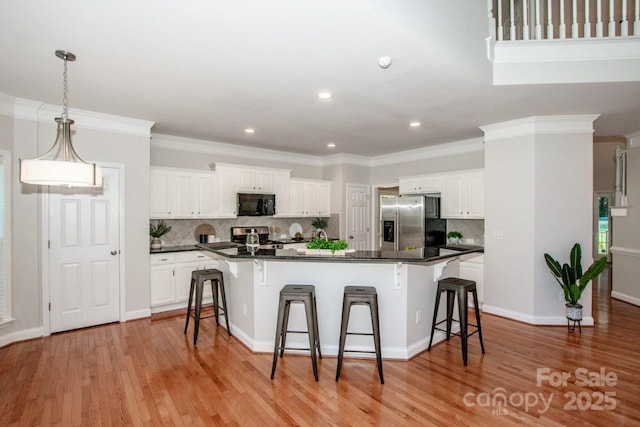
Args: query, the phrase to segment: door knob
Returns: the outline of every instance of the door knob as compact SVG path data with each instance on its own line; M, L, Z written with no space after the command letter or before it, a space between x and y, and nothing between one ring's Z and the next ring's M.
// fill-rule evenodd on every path
M351 234L349 237L349 239L353 239L354 238Z
M109 253L113 256L117 255L117 251L113 250Z

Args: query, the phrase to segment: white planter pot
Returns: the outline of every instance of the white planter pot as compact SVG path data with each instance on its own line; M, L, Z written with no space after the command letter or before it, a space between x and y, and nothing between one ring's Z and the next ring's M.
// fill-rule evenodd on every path
M582 319L582 305L578 304L574 305L567 303L566 306L566 316L569 320L574 321L581 321Z
M153 238L151 244L151 249L161 249L162 247L162 241L158 238Z
M332 251L328 249L306 249L305 252L308 255L334 256L343 256L346 254L346 250L340 250Z

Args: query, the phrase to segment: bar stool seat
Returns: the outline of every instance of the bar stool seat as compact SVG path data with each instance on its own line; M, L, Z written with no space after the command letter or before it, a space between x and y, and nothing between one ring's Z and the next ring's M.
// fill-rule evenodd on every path
M194 337L193 344L197 344L198 333L200 320L205 318L214 317L218 326L219 324L219 315L221 311L224 316L228 335L231 336L230 325L228 315L223 276L222 271L215 269L205 269L201 270L196 270L192 271L192 275L187 310L184 332L186 335L191 315L194 319ZM214 314L207 316L201 316L204 282L210 281L212 289ZM191 314L194 294L195 294L195 300L194 315ZM220 299L222 303L220 306Z
M310 350L312 365L315 381L318 381L318 375L317 358L322 358L318 328L317 311L315 292L315 287L312 285L303 285L289 284L284 286L280 292L277 320L272 370L270 379L274 379L278 357L283 357L285 349L292 350ZM291 303L304 303L307 325L307 331L298 331L288 330L289 315ZM309 348L298 348L286 347L286 341L287 333L308 334L309 342Z
M381 384L384 384L381 351L378 306L377 292L375 287L367 286L345 286L343 297L341 329L339 342L338 361L336 375L336 381L338 381L340 376L344 352L371 353L376 354L378 372ZM351 308L352 305L368 305L370 310L372 326L372 333L348 332L348 326ZM355 350L344 349L347 335L360 335L373 336L375 351Z
M452 322L458 322L460 325L460 333L455 335L459 335L461 339L462 354L464 365L467 366L468 354L468 337L477 332L483 355L485 352L483 341L479 308L476 286L477 282L454 277L449 277L439 280L438 283L431 333L428 349L430 351L435 330L446 332L446 338L448 342L451 335L451 328ZM437 322L437 317L441 293L447 291L447 315L444 320ZM469 292L472 293L473 300L476 319L476 325L468 324L468 300L467 296ZM456 295L458 299L459 319L453 319L453 309ZM446 329L438 328L438 325L446 322ZM468 325L476 328L470 333L468 333Z

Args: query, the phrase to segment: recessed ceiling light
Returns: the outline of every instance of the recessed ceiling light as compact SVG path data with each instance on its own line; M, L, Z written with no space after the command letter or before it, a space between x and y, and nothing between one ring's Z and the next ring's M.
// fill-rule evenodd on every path
M416 128L421 126L421 123L418 121L412 121L414 122L410 122L409 125L411 127Z
M332 149L336 147L336 144L332 142L331 142L327 144L327 148Z
M325 91L320 91L322 92L318 92L317 97L320 99L330 99L334 96L333 95L331 92Z
M256 131L252 128L246 128L244 131L245 133L250 134L254 134L255 132Z

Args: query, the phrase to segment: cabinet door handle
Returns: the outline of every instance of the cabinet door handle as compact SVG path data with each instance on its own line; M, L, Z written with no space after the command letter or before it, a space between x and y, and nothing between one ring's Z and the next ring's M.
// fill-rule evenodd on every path
M113 250L109 253L113 256L115 256L117 253L117 251Z

